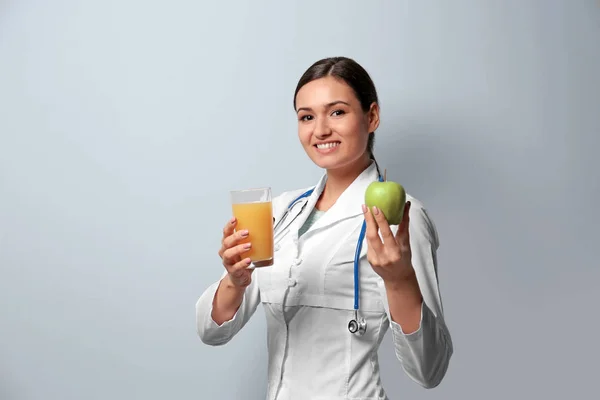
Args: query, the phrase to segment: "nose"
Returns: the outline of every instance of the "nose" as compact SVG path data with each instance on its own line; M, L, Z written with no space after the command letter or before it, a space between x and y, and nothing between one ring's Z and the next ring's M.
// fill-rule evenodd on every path
M323 118L317 118L313 134L320 140L324 139L330 135L332 133L330 128L327 122L327 119Z

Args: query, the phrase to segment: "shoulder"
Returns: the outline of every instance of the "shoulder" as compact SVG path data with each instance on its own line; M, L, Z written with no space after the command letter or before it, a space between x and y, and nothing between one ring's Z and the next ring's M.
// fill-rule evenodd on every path
M428 211L422 201L407 193L406 198L406 202L410 201L411 205L409 216L410 218L409 226L412 234L414 232L419 235L424 235L427 239L430 242L437 248L439 245L439 238L435 224Z

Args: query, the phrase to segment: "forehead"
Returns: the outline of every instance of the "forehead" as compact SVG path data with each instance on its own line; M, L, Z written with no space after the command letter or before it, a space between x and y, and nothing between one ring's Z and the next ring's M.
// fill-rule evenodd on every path
M343 81L330 76L318 79L310 82L302 87L299 91L296 98L296 108L307 107L315 107L339 100L351 103L356 99L352 88Z

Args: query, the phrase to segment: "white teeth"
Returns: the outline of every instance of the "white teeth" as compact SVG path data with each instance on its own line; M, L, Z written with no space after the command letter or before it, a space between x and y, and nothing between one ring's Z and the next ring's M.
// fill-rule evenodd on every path
M317 147L317 148L322 149L326 149L335 147L339 145L339 142L335 142L333 143L318 144Z

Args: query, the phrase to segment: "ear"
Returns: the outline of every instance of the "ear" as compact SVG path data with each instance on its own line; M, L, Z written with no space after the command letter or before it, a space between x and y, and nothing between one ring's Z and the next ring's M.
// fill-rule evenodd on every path
M380 109L378 104L375 102L373 102L370 107L369 111L367 112L368 124L368 131L370 132L374 132L379 127L380 119L379 113Z

